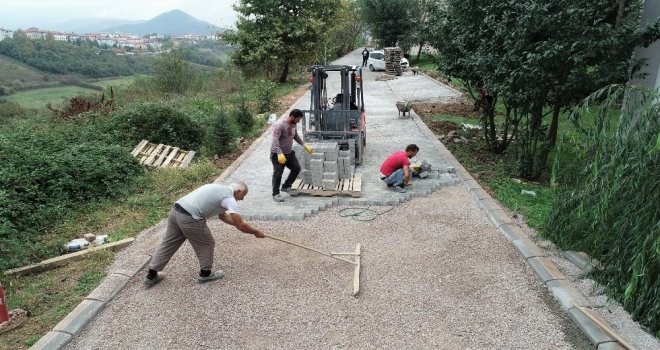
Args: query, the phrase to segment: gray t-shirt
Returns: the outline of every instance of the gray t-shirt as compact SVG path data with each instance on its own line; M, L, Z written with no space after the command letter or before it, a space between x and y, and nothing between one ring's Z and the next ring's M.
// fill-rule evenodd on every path
M217 184L207 184L200 187L181 198L176 202L196 219L211 218L227 211L228 212L238 213L237 205L233 195L233 189L229 186Z

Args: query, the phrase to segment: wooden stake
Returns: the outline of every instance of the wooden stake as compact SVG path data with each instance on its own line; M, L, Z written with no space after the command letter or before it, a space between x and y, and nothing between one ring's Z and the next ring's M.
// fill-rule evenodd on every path
M356 259L355 264L356 264L354 272L354 277L353 296L355 296L359 293L360 289L360 280L361 258L361 245L359 242L356 247Z

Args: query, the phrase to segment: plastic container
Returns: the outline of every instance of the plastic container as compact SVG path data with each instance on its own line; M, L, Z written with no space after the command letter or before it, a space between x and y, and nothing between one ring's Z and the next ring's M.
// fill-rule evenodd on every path
M83 238L79 238L81 239L76 239L72 240L64 246L67 251L72 252L79 251L87 248L90 246L90 242Z

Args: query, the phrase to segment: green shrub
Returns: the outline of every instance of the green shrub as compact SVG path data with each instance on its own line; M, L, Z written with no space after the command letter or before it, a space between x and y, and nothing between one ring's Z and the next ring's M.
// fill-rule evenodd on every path
M553 169L559 183L563 184L546 227L547 234L558 242L564 249L583 250L602 263L602 269L594 269L594 277L606 287L608 295L621 302L634 318L660 336L660 238L660 175L660 121L657 117L660 113L659 94L646 92L635 89L603 89L588 99L583 110L588 111L588 105L600 100L601 107L594 127L589 129L585 143L579 147L560 149L559 155L569 153L566 162L558 156ZM609 115L612 110L621 111L617 126L609 127ZM621 110L619 103L625 99L625 108Z
M188 150L199 150L204 138L204 131L199 123L177 109L168 105L161 103L141 103L131 106L122 111L115 114L113 118L115 128L128 145L135 145L143 139L153 143L175 146Z
M3 165L0 169L0 250L0 270L56 255L61 248L62 239L41 239L45 231L67 218L68 212L94 199L115 198L127 194L134 186L136 180L140 178L143 170L127 148L94 141L73 142L74 138L46 125L42 129L27 125L6 129L0 136L0 161Z
M278 104L276 100L277 88L277 84L273 82L264 80L258 80L255 84L255 93L257 101L257 106L259 113L270 112L277 108Z
M27 114L27 110L23 108L16 102L5 99L0 99L0 122L7 119L14 118L24 116Z

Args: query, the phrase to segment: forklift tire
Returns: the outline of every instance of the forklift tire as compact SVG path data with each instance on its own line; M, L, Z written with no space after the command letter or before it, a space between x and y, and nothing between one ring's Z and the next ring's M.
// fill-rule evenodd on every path
M369 70L373 72L375 71L374 67L372 66L374 65L369 65Z

